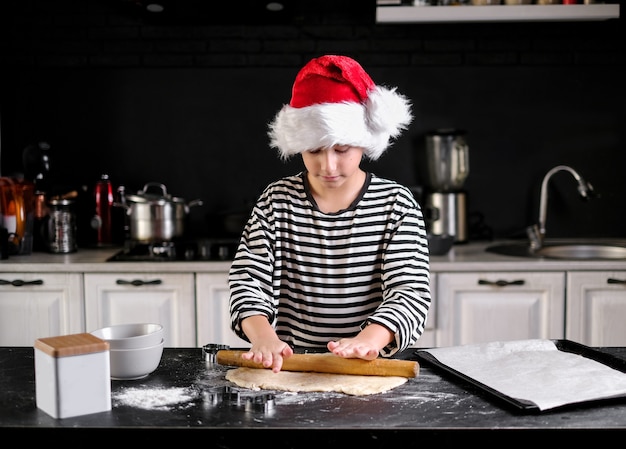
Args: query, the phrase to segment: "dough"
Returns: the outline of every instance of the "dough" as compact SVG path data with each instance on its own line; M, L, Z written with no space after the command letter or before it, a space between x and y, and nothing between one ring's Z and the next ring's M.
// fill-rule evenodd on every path
M238 386L257 390L261 389L297 392L338 392L358 396L382 393L406 383L408 379L404 377L388 376L379 376L336 374L305 372L283 371L276 373L268 369L263 369L241 367L229 370L226 374L226 379L234 383Z

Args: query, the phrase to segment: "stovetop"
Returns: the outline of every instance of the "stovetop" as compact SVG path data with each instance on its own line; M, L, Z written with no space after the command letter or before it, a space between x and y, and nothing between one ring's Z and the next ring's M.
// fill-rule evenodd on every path
M235 239L223 238L225 239L196 239L188 240L184 239L161 242L152 242L148 243L128 241L125 244L123 249L109 258L106 262L164 262L187 261L228 261L232 260L236 251L239 241Z

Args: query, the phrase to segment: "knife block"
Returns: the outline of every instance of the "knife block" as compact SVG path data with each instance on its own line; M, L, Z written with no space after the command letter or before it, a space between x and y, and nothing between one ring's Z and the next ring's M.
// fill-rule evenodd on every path
M111 410L111 389L109 343L88 333L83 333L56 337L42 338L35 341L34 350L36 398L37 407L54 418L65 418Z

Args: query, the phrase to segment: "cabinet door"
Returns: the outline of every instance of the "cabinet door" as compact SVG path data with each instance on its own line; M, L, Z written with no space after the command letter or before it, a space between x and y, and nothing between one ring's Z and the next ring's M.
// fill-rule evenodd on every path
M626 346L626 270L617 272L568 272L567 277L566 338L590 346Z
M565 273L509 272L491 272L487 273L437 273L437 346L450 346L494 341L517 340L538 338L545 339L563 339L564 332Z
M196 273L196 282L197 335L198 335L197 345L202 346L208 344L225 344L235 348L248 348L251 344L236 336L230 327L228 273Z
M36 339L46 337L72 334L84 332L82 275L66 273L53 274L23 273L0 273L0 346L33 346Z
M85 286L85 302L86 324L88 331L115 324L138 323L157 323L164 325L164 347L192 347L196 345L194 292L194 275L173 273L87 273L84 278Z

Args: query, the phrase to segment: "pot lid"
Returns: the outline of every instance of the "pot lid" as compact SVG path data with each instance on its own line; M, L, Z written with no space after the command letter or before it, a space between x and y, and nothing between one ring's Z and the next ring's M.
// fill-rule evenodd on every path
M150 203L163 204L172 202L175 203L184 203L184 199L177 197L173 197L167 193L167 190L164 184L153 182L146 183L141 191L134 195L129 195L125 198L129 201L137 203ZM154 191L158 189L158 192Z

